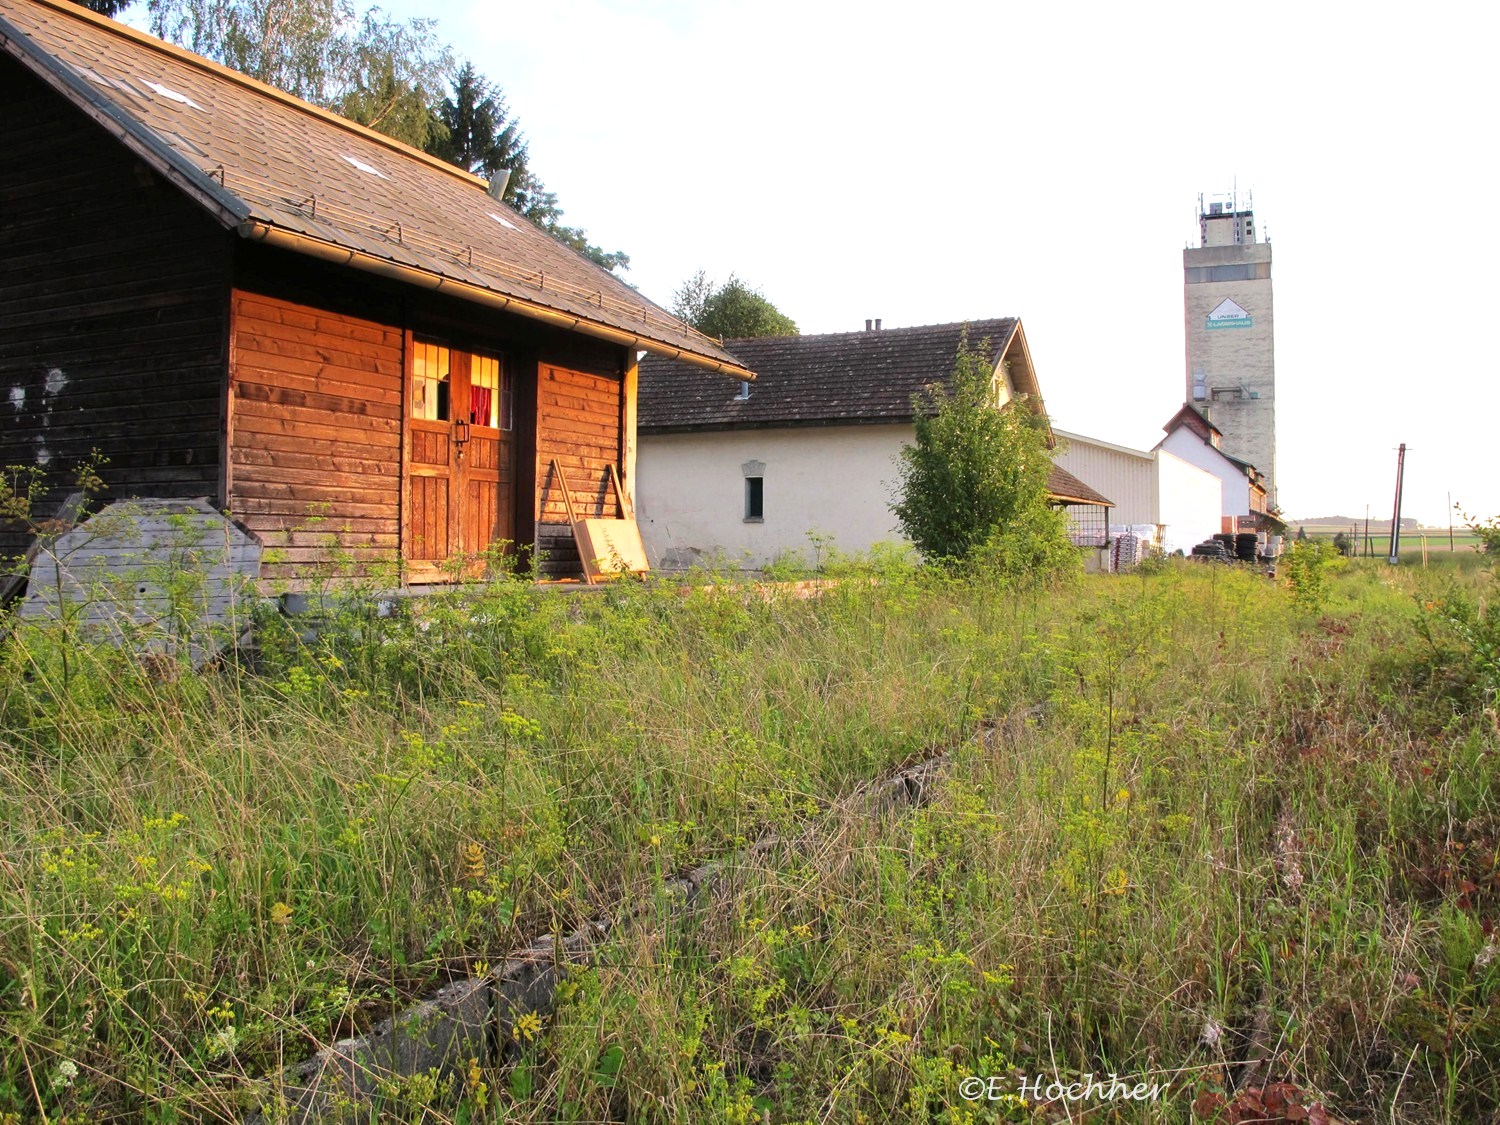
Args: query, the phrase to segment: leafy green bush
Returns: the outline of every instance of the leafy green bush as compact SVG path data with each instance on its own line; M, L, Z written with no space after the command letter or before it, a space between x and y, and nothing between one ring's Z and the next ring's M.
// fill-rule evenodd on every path
M1442 597L1423 603L1427 638L1441 651L1440 639L1452 645L1451 653L1469 683L1490 699L1500 697L1500 516L1484 521L1465 515L1465 522L1481 541L1478 548L1485 556L1485 572L1476 577L1476 585L1471 587L1455 579Z
M1020 400L997 405L994 371L987 341L973 349L963 336L948 383L935 385L914 402L915 443L901 449L898 494L893 508L902 530L928 560L962 562L983 560L1009 577L1048 571L1078 561L1068 542L1063 515L1049 506L1047 482L1051 465L1042 420Z
M1298 540L1282 559L1281 568L1294 601L1307 609L1318 609L1325 603L1331 575L1346 565L1346 560L1336 546L1323 540Z
M1481 540L1478 550L1494 559L1500 565L1500 516L1492 516L1487 521L1461 512L1464 524Z

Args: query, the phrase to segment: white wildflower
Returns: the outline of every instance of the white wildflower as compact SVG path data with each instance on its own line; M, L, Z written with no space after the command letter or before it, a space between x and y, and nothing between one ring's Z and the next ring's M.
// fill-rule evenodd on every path
M51 1089L56 1091L72 1086L80 1072L77 1064L70 1060L64 1059L58 1063L50 1082Z
M231 1054L239 1044L238 1030L232 1024L216 1030L207 1037L206 1046L210 1058L217 1058Z
M1495 961L1500 952L1500 945L1495 938L1491 938L1485 946L1481 948L1475 956L1474 963L1475 968L1482 969L1487 967Z
M1204 1025L1200 1035L1200 1042L1209 1047L1215 1046L1222 1037L1223 1029L1216 1021L1209 1019Z

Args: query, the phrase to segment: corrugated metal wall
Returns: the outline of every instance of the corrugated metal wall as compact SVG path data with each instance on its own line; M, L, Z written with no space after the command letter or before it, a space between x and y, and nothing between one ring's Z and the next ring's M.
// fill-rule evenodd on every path
M1115 505L1110 514L1111 526L1157 523L1153 460L1149 454L1127 454L1093 442L1083 436L1059 434L1055 462L1113 501Z

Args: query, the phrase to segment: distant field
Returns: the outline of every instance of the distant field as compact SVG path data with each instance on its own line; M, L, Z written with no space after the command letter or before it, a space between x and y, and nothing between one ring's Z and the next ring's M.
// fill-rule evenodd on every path
M1469 567L1480 563L1479 538L1467 530L1454 532L1451 550L1447 529L1439 531L1412 532L1402 531L1400 538L1400 557L1403 563L1415 562L1418 566L1422 563L1424 537L1428 565ZM1372 533L1369 538L1369 556L1376 558L1388 558L1390 543L1388 535ZM1331 540L1336 531L1309 531L1309 538ZM1365 557L1366 551L1363 535L1355 539L1357 557Z

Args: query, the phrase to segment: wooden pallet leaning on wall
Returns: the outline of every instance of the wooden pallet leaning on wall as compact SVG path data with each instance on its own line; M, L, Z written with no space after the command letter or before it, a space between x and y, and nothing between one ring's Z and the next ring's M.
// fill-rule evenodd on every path
M570 524L582 563L586 582L592 583L623 574L643 574L649 571L647 556L633 510L623 490L615 467L610 465L608 471L618 502L621 515L617 518L579 518L574 507L571 490L562 466L554 458L550 463L551 472L561 488Z

